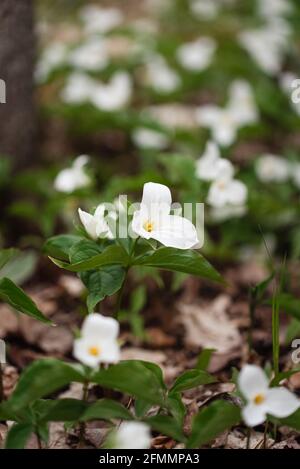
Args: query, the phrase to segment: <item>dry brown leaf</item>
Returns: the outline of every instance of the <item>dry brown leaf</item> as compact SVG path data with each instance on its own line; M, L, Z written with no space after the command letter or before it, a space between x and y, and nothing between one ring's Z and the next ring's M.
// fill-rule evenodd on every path
M216 349L221 354L225 354L241 346L242 341L241 336L234 322L229 319L226 311L229 306L231 301L229 296L225 295L220 295L213 301L202 305L194 304L190 304L178 303L178 309L180 313L179 320L184 327L186 332L184 340L187 346L191 346Z

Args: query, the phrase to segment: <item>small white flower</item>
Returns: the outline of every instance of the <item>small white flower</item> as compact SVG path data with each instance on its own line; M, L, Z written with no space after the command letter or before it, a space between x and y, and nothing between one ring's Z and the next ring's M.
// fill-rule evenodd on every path
M294 182L294 183L299 190L300 188L300 163L293 163L291 166L291 175Z
M73 66L77 68L92 71L102 70L104 68L108 65L108 59L106 47L105 43L102 38L96 37L92 37L87 41L71 51L69 55L68 62Z
M106 33L118 26L122 23L123 19L123 14L119 9L115 8L109 8L105 9L95 5L84 6L80 11L80 17L84 24L84 28L87 33Z
M229 100L227 105L224 109L215 105L206 105L197 109L196 114L196 119L199 125L210 128L214 140L222 146L229 146L234 142L237 136L238 129L246 125L255 123L258 118L258 112L255 103L252 91L248 83L242 80L236 80L231 85L229 91Z
M215 40L209 37L202 37L193 42L188 43L181 45L177 51L177 59L181 66L186 69L190 71L194 71L198 72L206 69L210 65L217 46Z
M216 143L212 141L209 141L206 146L203 155L197 160L196 165L196 174L198 178L203 180L210 181L217 179L223 175L226 174L229 179L233 176L234 170L232 163L230 161L220 157L220 151Z
M86 102L90 100L91 95L93 95L96 86L96 82L86 74L75 72L69 75L68 80L65 86L61 92L61 97L64 102L70 104L76 104Z
M116 449L149 449L151 442L151 435L150 428L144 423L131 421L133 422L123 422L118 429L115 434L113 440L113 447Z
M89 185L91 181L89 177L85 172L84 167L87 163L89 159L87 155L81 155L75 159L71 168L67 168L59 172L55 179L54 183L54 187L57 191L67 193L71 193L77 189L85 187Z
M134 213L132 224L132 228L134 232L143 238L148 239L155 239L165 246L183 249L189 249L199 244L199 242L195 226L187 219L180 216L170 214L172 200L170 191L168 187L164 185L150 182L144 185L142 201L139 210Z
M244 206L247 200L248 192L246 185L242 182L238 180L224 177L226 178L220 178L214 181L211 185L208 194L207 198L207 202L213 207L218 208L223 208L229 206Z
M190 0L190 8L193 14L200 18L201 19L208 20L212 20L216 18L219 12L220 4L214 0Z
M271 154L265 154L260 157L256 162L255 168L258 178L263 182L278 182L278 183L287 181L289 177L290 169L289 163L283 158L279 156Z
M59 66L64 62L66 58L67 50L65 44L59 43L54 43L48 47L44 50L40 59L37 64L35 72L35 77L38 82L42 82L42 81L46 80L51 71L52 71Z
M243 419L248 426L253 427L264 422L268 414L280 418L284 418L294 413L300 406L300 402L293 393L283 387L269 387L269 382L263 370L259 367L255 365L245 365L241 371L238 378L238 385L241 392L247 401L246 405L242 411Z
M290 27L288 23L283 20L277 20L270 21L264 28L243 31L238 38L239 42L261 69L266 73L270 75L277 75L280 71L285 54L289 47Z
M290 99L291 104L295 112L299 115L300 115L300 111L299 94L300 80L295 73L291 72L285 72L280 75L279 79L279 83L282 90ZM297 100L298 102L294 101L293 98L294 93L297 93Z
M105 218L105 214L106 208L105 204L100 204L96 209L93 215L89 213L84 211L79 208L78 211L80 219L87 233L91 238L95 240L101 237L106 238L112 239L113 237L111 230ZM108 218L111 218L111 220L116 220L116 214L114 211L113 213L109 213Z
M137 147L144 149L153 149L160 150L164 148L168 145L169 141L168 137L164 134L158 131L152 129L146 128L139 128L134 131L132 136L133 140Z
M120 350L117 338L119 334L119 323L114 319L109 317L105 317L99 314L94 313L87 316L84 321L81 331L81 338L75 339L74 344L73 353L74 357L82 363L92 368L96 367L101 363L114 363L120 361Z
M163 94L172 92L176 90L181 84L181 80L178 74L173 70L169 66L163 58L155 56L152 60L148 61L147 66L147 83L156 91Z
M122 108L127 104L130 99L132 92L132 83L129 74L125 72L116 72L107 84L102 83L97 85L92 96L91 95L91 100L94 105L95 106L104 111L115 111Z
M292 6L290 2L286 0L259 0L258 7L259 12L261 16L262 16L267 20L268 20L273 17L274 18L283 16L291 12L292 10Z

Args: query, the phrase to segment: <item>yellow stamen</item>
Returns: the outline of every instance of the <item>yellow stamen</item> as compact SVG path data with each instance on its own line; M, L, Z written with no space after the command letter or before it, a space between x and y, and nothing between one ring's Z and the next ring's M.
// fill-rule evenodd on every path
M96 346L92 346L88 349L88 353L93 356L96 357L98 357L100 355L101 351L100 347Z
M144 223L143 228L146 230L144 231L151 232L152 232L154 228L154 223L153 223L149 221L148 221Z
M263 403L265 399L265 396L262 394L257 394L254 399L254 403L257 405L259 405Z

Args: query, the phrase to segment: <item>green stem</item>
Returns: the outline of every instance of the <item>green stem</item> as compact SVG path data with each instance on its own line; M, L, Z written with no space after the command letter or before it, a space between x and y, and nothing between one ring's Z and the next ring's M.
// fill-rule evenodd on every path
M131 266L131 262L139 237L137 237L134 241L130 250L129 255L130 258L127 266L125 269L125 275L120 289L118 293L115 310L115 317L117 318L121 308L121 305L124 292L124 289L128 273L129 270Z
M79 446L82 447L84 446L85 432L85 422L80 422L79 433ZM83 394L82 399L85 403L87 401L88 395L88 391L89 381L85 381L83 385Z
M280 332L279 321L279 303L278 299L277 288L274 292L272 302L272 335L273 357L273 365L275 377L277 377L279 373L279 359L280 345L279 336Z
M266 420L265 425L264 434L263 445L263 449L267 449L267 438L268 424L268 420Z
M255 318L256 302L251 293L250 291L249 306L249 315L250 323L248 331L247 341L248 343L248 353L250 356L251 351L253 347L253 338L254 322Z

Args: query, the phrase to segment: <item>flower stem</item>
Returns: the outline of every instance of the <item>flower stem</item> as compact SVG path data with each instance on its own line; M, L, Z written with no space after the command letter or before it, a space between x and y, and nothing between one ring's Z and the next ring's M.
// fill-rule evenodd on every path
M124 289L129 269L130 269L131 265L131 261L134 254L137 243L139 239L139 237L137 237L134 241L131 247L129 254L129 260L128 264L125 269L125 273L123 282L122 283L121 287L118 293L115 310L115 317L118 317L119 312L120 312L122 300L124 292Z
M249 426L247 429L247 436L246 445L246 449L250 449L251 432L251 428Z
M253 294L250 290L249 299L249 314L250 324L249 326L247 339L248 343L248 353L250 356L253 346L253 338L254 322L255 318L256 302Z
M80 422L79 433L79 446L82 447L84 446L85 432L85 422ZM82 399L85 403L87 401L88 395L88 391L89 381L85 381L83 385L83 394Z

